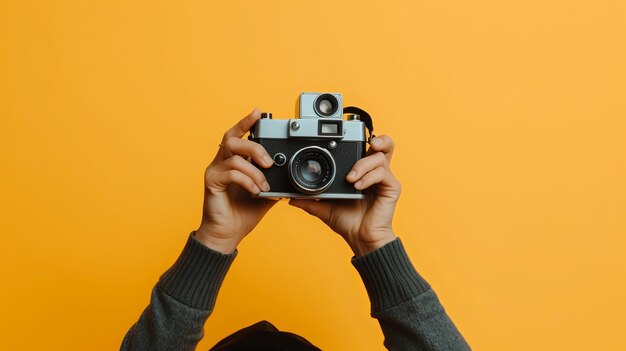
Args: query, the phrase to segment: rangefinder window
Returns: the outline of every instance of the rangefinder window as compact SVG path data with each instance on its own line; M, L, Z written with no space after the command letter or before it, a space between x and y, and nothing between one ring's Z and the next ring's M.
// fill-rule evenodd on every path
M335 93L320 93L306 92L299 95L299 107L300 113L299 117L307 119L311 118L333 118L342 119L343 113L342 114L343 107L341 94Z
M321 136L342 136L342 120L332 121L326 121L320 120L318 124L318 134Z
M321 95L314 101L314 108L317 114L321 117L329 117L335 114L339 108L339 104L337 98L331 94L326 93Z

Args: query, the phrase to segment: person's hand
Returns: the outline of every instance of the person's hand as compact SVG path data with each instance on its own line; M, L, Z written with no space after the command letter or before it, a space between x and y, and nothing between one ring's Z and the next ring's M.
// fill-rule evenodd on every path
M358 200L345 200L321 201L301 199L291 199L290 205L300 208L319 218L332 229L343 237L352 249L356 256L361 256L373 251L394 240L395 236L392 227L392 220L396 204L399 198L401 190L401 185L391 172L390 165L394 147L392 139L387 136L380 136L373 139L366 157L356 162L351 171L345 179L353 184L356 189L365 190L366 199Z
M247 160L251 159L263 167L268 168L273 165L272 159L266 151L260 144L247 140L241 139L260 117L260 111L255 109L224 134L220 149L214 159L206 169L204 180L205 186L202 222L195 234L196 239L212 249L228 254L234 252L239 243L259 222L276 201L259 198L252 198L250 194L257 194L261 191L269 191L269 186L263 173Z

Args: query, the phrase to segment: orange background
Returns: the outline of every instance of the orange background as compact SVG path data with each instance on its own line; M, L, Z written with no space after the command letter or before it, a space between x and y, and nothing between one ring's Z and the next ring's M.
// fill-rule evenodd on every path
M0 137L1 231L0 350L115 350L148 301L151 287L177 257L187 237L200 221L203 170L215 153L223 131L256 106L281 118L293 117L294 102L301 91L335 91L343 93L346 104L362 106L374 115L377 133L392 135L398 144L393 166L404 187L394 225L420 272L432 283L454 321L475 350L626 350L626 154L626 4L622 1L286 1L4 1L0 7ZM199 350L206 350L225 335L260 320L269 319L281 329L296 332L326 350L381 350L383 338L376 321L370 318L366 292L351 264L348 246L315 219L281 202L240 247L240 254L225 281Z

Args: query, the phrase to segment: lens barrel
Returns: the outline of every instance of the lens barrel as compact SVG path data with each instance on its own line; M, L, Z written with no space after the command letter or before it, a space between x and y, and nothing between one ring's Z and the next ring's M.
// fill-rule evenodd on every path
M288 166L290 180L295 188L299 191L305 194L318 194L324 191L333 183L336 172L336 166L333 158L329 151L323 148L316 146L309 146L298 150L292 157Z

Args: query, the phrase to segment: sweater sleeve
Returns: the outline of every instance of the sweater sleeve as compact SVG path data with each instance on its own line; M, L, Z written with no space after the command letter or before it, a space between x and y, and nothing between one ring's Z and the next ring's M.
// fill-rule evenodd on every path
M192 232L180 256L171 268L164 273L152 291L150 303L143 312L139 319L128 331L122 343L121 350L195 350L197 344L203 337L203 326L213 309L219 289L226 274L237 253L226 255L210 249L195 239Z
M378 320L385 337L384 344L388 350L396 351L401 350L470 350L469 346L449 317L431 287L417 272L409 259L400 239L399 238L382 247L361 257L353 258L352 262L362 278L371 302L372 316Z

